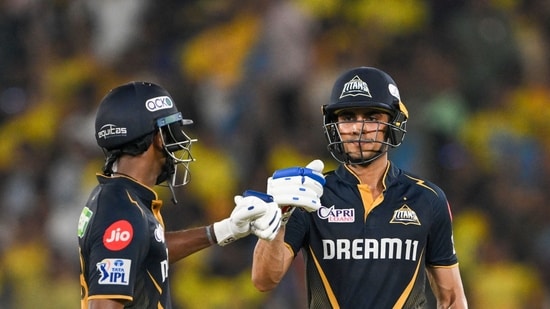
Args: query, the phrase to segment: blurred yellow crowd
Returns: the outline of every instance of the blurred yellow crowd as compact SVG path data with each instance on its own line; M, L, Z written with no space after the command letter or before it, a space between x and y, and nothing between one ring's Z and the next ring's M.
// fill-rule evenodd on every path
M156 188L166 197L163 212L168 229L194 227L227 217L233 206L233 196L247 189L265 190L266 178L277 168L307 164L312 158L324 159L327 171L335 167L324 142L320 106L327 103L333 81L342 70L361 65L380 67L395 78L411 116L404 144L389 155L390 159L406 170L426 176L444 189L453 209L456 245L470 308L550 309L550 214L544 202L550 198L550 61L550 6L535 1L505 0L428 1L318 0L167 1L127 0L95 1L28 1L5 0L0 3L0 308L75 308L79 304L79 294L76 224L81 209L103 164L103 155L94 140L95 108L106 91L129 80L148 80L161 84L171 93L185 117L195 120L191 135L199 140L192 152L197 161L191 164L191 182L177 193L179 204L172 205L164 188ZM275 292L256 292L250 281L250 265L255 239L251 236L232 245L207 249L171 266L171 278L175 308L304 308L306 298L300 259Z

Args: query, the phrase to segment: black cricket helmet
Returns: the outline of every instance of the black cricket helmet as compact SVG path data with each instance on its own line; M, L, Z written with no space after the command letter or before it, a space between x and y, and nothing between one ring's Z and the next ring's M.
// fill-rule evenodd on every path
M131 82L114 88L102 99L96 115L95 130L96 141L106 154L107 160L104 170L104 174L112 174L113 165L118 157L123 154L137 155L145 151L150 145L156 132L160 132L163 142L163 146L167 156L167 162L162 173L157 180L157 185L172 177L168 185L175 186L183 186L189 181L188 175L189 171L188 164L194 160L190 151L191 144L197 140L188 136L184 131L184 126L194 123L189 119L184 119L178 110L170 94L162 87L150 82ZM179 174L177 166L183 167Z
M343 73L336 81L333 87L329 104L322 106L324 129L325 135L328 141L328 149L333 157L339 162L349 164L366 164L373 161L391 148L398 147L403 141L406 131L406 125L408 117L408 112L400 97L399 91L396 83L388 74L376 68L370 67L357 67ZM338 114L344 110L355 108L370 108L379 110L390 115L390 121L387 123L377 122L387 126L385 141L378 154L373 156L352 159L345 151L338 126ZM358 140L349 142L366 142L359 136ZM367 122L376 122L378 121L363 121Z

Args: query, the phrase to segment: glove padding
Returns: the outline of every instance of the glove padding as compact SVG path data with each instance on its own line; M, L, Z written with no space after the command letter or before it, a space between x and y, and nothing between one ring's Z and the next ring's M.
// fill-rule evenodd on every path
M260 238L269 241L273 240L276 236L281 226L281 210L277 204L273 200L272 196L258 191L250 190L246 190L243 194L244 197L251 196L257 197L266 203L266 211L262 216L255 220L251 222L251 232Z
M322 172L324 165L322 161L317 159L309 163L305 168L299 167L294 167L277 170L272 176L268 178L267 187L267 194L271 195L276 203L282 208L282 223L285 224L296 207L301 208L309 212L317 211L321 206L320 198L323 193L323 186L325 182L324 176Z
M259 218L260 218L268 212L268 203L255 196L250 196L244 197L240 195L235 195L234 200L236 205L231 214L230 217L213 224L213 228L218 245L223 246L233 242L238 239L248 236L251 232L251 222Z
M251 232L259 238L266 240L271 241L275 238L279 230L282 225L281 218L282 220L282 213L280 208L275 202L267 203L267 208L265 214L259 218L253 221L251 227Z

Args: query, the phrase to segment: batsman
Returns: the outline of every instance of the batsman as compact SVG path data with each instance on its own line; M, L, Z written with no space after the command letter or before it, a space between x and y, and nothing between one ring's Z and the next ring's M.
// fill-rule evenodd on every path
M199 251L214 245L225 246L251 234L267 240L274 238L280 226L281 211L271 198L264 193L249 191L234 197L235 206L229 217L210 225L175 231L166 231L161 212L163 202L153 188L157 185L170 187L175 202L174 188L182 187L189 182L189 166L194 160L191 151L191 145L197 141L186 132L193 120L184 118L166 89L151 82L131 82L112 89L100 102L96 117L96 141L105 153L105 164L102 172L97 174L98 184L92 191L79 219L77 232L80 258L81 309L159 308L172 309L169 274L169 265Z
M335 82L329 103L323 106L323 128L330 153L339 164L336 170L322 174L323 162L315 160L304 168L290 168L277 171L267 180L267 191L282 210L282 226L273 241L258 240L253 256L252 281L260 291L270 291L278 285L298 253L302 251L306 266L307 298L309 308L429 308L425 287L428 279L439 308L468 308L453 242L451 209L443 191L430 181L402 170L389 160L388 151L401 145L405 136L409 114L401 99L397 85L387 73L372 67L357 67L343 73Z

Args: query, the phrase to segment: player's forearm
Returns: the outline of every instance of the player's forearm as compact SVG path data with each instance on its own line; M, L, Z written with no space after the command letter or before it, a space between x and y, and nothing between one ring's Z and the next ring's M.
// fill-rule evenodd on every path
M468 309L467 301L462 289L456 286L446 289L440 286L434 290L434 294L436 298L437 304L437 309Z
M196 228L165 233L165 239L169 254L169 262L172 263L179 261L179 260L205 248L210 247L212 244L207 235L205 226Z
M124 303L122 300L110 299L95 299L93 300L89 300L88 303L88 309L123 309L124 307Z
M437 309L467 309L468 307L467 300L465 295L459 270L458 265L455 267L443 267L439 268L431 267L426 268L430 285L437 302Z
M286 272L292 260L292 257L290 252L284 243L284 227L282 227L275 239L271 242L259 239L256 245L253 256L252 273L252 281L255 287L262 292L271 290L277 286Z
M457 297L456 295L446 300L438 300L437 303L437 309L468 309L468 307L467 302L465 297Z

